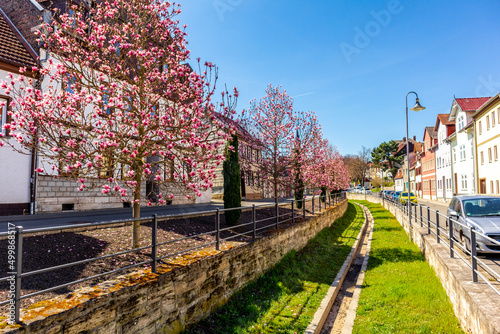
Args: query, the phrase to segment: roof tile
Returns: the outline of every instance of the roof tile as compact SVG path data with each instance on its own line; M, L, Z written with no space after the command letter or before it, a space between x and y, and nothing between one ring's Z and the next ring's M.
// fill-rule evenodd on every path
M22 38L2 10L0 8L0 60L15 66L24 67L30 69L34 66L37 66L36 55L32 50L28 50L29 47L25 41L23 44Z
M479 109L482 105L490 99L490 97L477 97L475 98L455 98L455 100L463 111L475 111Z

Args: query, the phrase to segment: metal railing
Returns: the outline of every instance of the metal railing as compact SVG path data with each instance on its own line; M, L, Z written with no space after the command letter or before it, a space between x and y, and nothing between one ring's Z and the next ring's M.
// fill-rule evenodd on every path
M87 228L104 227L120 223L151 223L151 241L149 245L106 255L26 272L22 272L23 258L23 243L25 234L30 233L60 231L75 229L75 225L23 230L23 227L9 223L8 232L0 235L8 235L7 241L8 247L8 262L9 270L6 277L0 278L0 282L8 282L8 300L0 302L0 306L9 305L9 313L8 318L10 323L18 323L20 318L21 300L105 276L114 274L137 267L150 265L152 273L157 273L157 265L161 260L215 245L215 249L219 251L222 242L250 235L252 240L258 238L264 231L272 229L279 229L280 225L290 222L293 224L297 218L306 218L308 212L313 214L326 208L339 203L346 198L345 192L300 200L289 200L269 205L253 205L249 207L243 207L227 209L219 209L194 213L162 216L153 215L149 218L134 219L97 223L79 224L78 228ZM23 278L98 261L141 251L151 249L150 259L137 263L76 280L24 295L21 294ZM207 232L167 241L158 241L158 222L182 218L191 218L208 215L215 215L215 225L213 230ZM159 256L158 247L175 243L181 241L203 237L212 234L216 240L183 250ZM221 215L232 210L251 211L250 220L233 226L221 227ZM274 215L261 219L257 219L256 209L274 208ZM291 211L280 213L280 208L291 206ZM221 232L233 232L229 237L221 237ZM249 228L244 232L234 233L234 229ZM306 205L310 201L310 210L306 209ZM301 203L301 209L297 209L297 203Z
M413 227L412 223L423 228L427 227L427 234L435 236L437 243L445 245L449 250L449 254L450 258L459 257L471 270L471 278L474 283L478 283L479 276L493 291L500 295L499 289L492 284L491 277L498 282L500 281L500 274L495 271L477 255L477 241L478 236L489 241L495 245L500 246L500 241L492 238L478 231L472 226L467 226L454 219L449 217L438 210L434 210L421 204L411 203L410 210L411 223L409 224L410 234ZM460 228L467 229L470 234L469 247L466 246L467 241L464 236L463 241L455 238L455 234ZM386 201L408 216L408 206L392 199L385 198Z

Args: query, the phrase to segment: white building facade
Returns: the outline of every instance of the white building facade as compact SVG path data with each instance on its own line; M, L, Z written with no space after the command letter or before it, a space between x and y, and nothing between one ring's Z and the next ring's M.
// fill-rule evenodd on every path
M17 152L22 149L18 142L9 136L9 130L2 127L9 121L8 113L11 107L11 96L0 94L0 133L3 135L1 140L3 145L0 149L0 215L10 215L29 214L32 202L32 180L34 162L32 159L32 153L28 151ZM0 80L7 80L8 73L19 73L19 67L25 67L29 68L36 65L37 54L20 34L17 29L4 12L0 8L0 31L2 35L0 50ZM29 77L31 73L28 71L24 74Z
M438 137L438 147L435 153L436 155L436 168L437 198L446 201L451 199L453 195L452 186L451 146L446 139L454 132L455 124L449 121L448 122L449 114L438 114L436 121L435 130Z
M459 195L471 195L477 193L475 173L475 163L476 157L474 143L474 129L472 116L490 97L481 97L479 98L455 98L450 112L449 121L454 122L456 131L449 138L448 142L450 143L452 152L452 169L453 193Z

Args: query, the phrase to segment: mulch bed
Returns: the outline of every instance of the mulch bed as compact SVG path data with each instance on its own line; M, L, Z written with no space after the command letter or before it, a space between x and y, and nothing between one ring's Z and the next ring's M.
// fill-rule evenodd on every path
M23 243L23 272L27 272L125 251L131 249L132 226L121 226L78 232L69 232L25 237ZM138 252L133 252L49 272L28 276L22 279L22 288L21 295L25 295L74 281L145 261L151 260L151 249L147 248ZM158 243L184 238L186 239L159 246L157 250L157 257L188 250L194 247L215 242L215 233L199 236L199 234L215 231L215 215L163 221L158 221L158 230L157 235ZM26 308L31 304L73 291L84 286L91 286L120 275L150 267L150 263L141 266L69 286L21 300L21 307ZM271 233L276 228L275 207L256 209L257 229L261 229L256 235ZM246 226L233 228L220 233L220 238L238 242L252 242L253 223ZM144 223L141 228L140 242L141 246L151 245L151 223ZM280 207L280 229L291 225L291 208ZM7 259L7 240L0 240L0 254L6 254L0 258L0 268L8 268ZM0 302L7 300L8 282L0 282ZM251 210L242 212L239 224L251 222ZM295 209L295 224L303 220L303 209ZM307 202L306 207L307 219L311 217L311 203ZM221 214L221 229L228 227L225 223L223 214ZM0 314L7 313L7 304L0 308ZM316 199L315 212L318 212L318 204ZM165 258L162 263L168 262L169 258Z

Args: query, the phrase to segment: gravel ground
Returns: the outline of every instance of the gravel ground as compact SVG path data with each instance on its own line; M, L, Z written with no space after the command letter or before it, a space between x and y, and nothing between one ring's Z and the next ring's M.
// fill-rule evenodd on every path
M27 272L97 257L129 250L131 245L132 229L130 225L121 227L105 228L81 232L71 232L25 237L23 244L23 272ZM150 260L151 256L151 249L147 248L140 251L116 256L45 273L28 276L22 279L22 289L21 294L25 295L74 281L145 261ZM158 246L158 257L182 251L216 241L213 233L201 236L198 235L215 230L215 215L172 220L158 222L158 243L184 238L186 239ZM21 307L26 308L31 304L73 291L83 286L92 286L116 276L151 266L147 264L141 266L69 286L22 300ZM268 233L275 229L275 208L256 209L257 229L263 228L260 233ZM222 239L231 237L230 241L248 242L252 241L252 223L248 226L232 228L220 233ZM142 224L140 238L142 246L151 245L151 223ZM280 207L280 222L284 222L278 228L285 228L291 224L291 208ZM0 268L8 268L7 261L7 240L0 240L0 254L6 254L0 258ZM7 292L8 286L6 282L0 282L0 302L7 300ZM251 222L251 211L241 213L240 224ZM296 223L302 220L302 210L295 210ZM8 306L1 306L0 314L5 314ZM311 212L311 202L306 204L307 213ZM221 214L221 228L227 227ZM315 213L318 211L318 203L316 199ZM5 271L0 276L5 277Z

